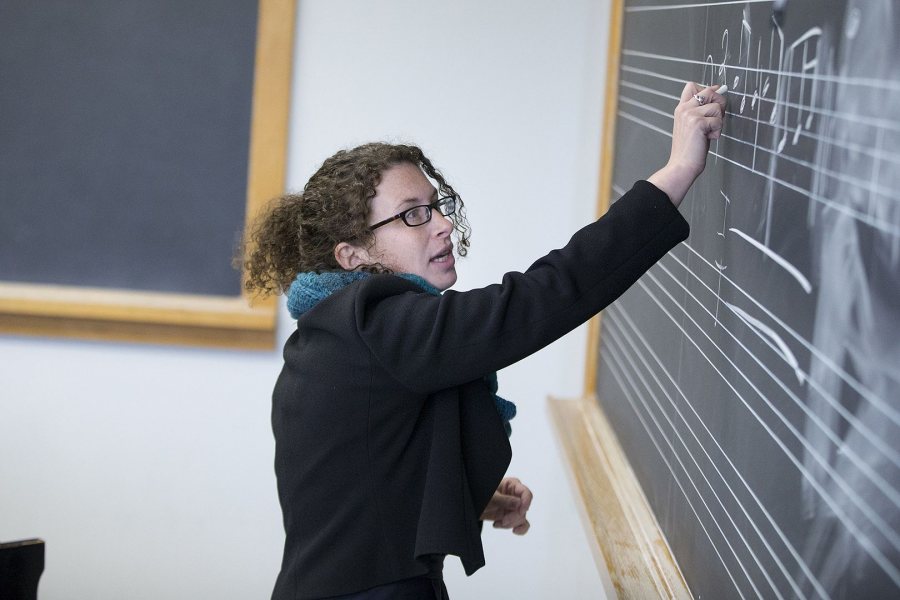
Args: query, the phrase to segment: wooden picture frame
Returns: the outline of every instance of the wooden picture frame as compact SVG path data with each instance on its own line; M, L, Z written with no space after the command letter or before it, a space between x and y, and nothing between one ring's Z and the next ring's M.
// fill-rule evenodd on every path
M0 282L0 334L28 335L256 349L271 349L274 345L276 301L273 297L254 302L244 292L236 297L151 292L23 283ZM250 125L245 228L267 200L282 193L284 184L295 5L295 0L259 0Z

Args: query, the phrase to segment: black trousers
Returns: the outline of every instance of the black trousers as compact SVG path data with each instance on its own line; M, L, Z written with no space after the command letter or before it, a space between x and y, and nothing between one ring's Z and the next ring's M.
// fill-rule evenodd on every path
M363 591L347 595L336 596L328 600L449 600L446 587L442 579L436 579L425 576L421 576L386 584Z
M444 555L429 555L423 559L427 564L429 572L425 575L397 581L382 585L360 592L337 596L327 599L331 600L450 600L442 576Z

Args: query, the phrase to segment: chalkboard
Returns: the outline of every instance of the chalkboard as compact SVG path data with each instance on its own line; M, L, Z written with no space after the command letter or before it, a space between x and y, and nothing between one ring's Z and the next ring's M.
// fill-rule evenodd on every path
M712 143L706 170L680 208L691 224L691 237L666 256L603 315L600 336L593 341L597 356L594 389L695 598L900 598L900 200L900 11L894 0L788 0L779 16L770 1L626 1L613 103L615 134L613 166L601 192L613 199L667 160L674 105L686 80L729 85L727 117L723 137Z
M41 290L83 288L94 294L107 290L116 295L150 293L157 309L161 298L178 311L178 298L227 300L242 313L241 273L232 267L232 257L253 204L267 198L250 198L253 138L265 137L264 124L253 112L272 108L286 117L287 84L280 84L276 93L256 95L270 65L256 51L272 53L273 20L279 20L274 47L278 66L289 67L292 3L278 0L192 1L89 0L81 2L0 0L0 205L0 278L7 290L29 285ZM275 135L276 148L262 149L283 165L283 135ZM267 182L269 197L280 192L284 181ZM287 68L276 76L287 80Z

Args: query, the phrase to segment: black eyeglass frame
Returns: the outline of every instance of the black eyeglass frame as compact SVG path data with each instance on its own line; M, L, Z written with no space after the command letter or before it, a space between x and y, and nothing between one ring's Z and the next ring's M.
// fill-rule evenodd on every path
M409 208L393 216L374 224L369 227L369 231L373 231L377 228L399 219L408 227L416 227L427 224L432 218L432 213L435 209L443 216L450 216L455 213L458 197L457 195L450 195L439 198L430 204L417 205ZM407 214L417 209L427 208L427 218L421 223L412 224L407 221ZM449 211L445 213L440 207L441 203L446 203L447 200L452 200Z

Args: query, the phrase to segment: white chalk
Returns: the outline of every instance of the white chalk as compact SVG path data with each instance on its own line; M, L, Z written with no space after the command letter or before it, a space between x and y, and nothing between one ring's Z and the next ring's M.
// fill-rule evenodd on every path
M721 95L723 95L728 92L728 87L727 85L723 85L717 89L716 92L717 93Z

